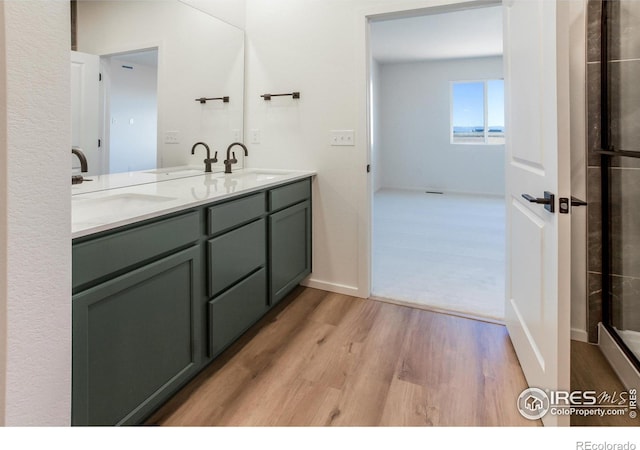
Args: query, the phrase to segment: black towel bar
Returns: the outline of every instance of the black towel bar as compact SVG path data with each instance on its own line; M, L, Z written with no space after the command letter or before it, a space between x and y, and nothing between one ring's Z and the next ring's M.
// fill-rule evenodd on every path
M221 100L225 103L229 103L229 99L230 98L228 96L213 98L208 98L202 97L194 100L200 102L201 104L205 104L207 101L214 100Z
M272 97L285 96L291 96L295 99L299 99L300 97L300 92L291 92L293 93L279 94L264 94L260 96L265 100L271 100Z

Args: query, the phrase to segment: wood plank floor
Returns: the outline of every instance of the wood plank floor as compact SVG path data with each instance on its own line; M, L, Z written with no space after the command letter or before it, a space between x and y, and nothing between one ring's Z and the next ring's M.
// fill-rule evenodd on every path
M146 424L173 426L539 426L540 422L523 419L516 409L516 400L526 383L505 328L499 325L380 302L360 299L309 288L298 288L152 416Z
M599 393L604 392L611 394L615 392L619 393L626 390L624 386L596 345L575 341L571 341L571 390L593 390ZM620 416L586 416L588 417L573 415L571 419L571 426L640 426L640 418L631 419L628 415Z

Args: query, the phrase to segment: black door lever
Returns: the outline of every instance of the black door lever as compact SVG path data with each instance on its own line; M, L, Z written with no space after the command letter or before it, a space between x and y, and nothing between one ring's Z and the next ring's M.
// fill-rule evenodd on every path
M586 206L587 202L584 201L572 196L571 199L564 197L560 197L559 202L559 212L562 214L567 214L570 212L570 208L574 206Z
M532 196L528 194L522 194L523 198L532 203L543 204L545 209L551 213L555 212L554 204L555 202L555 195L545 190L544 194L544 198L537 198Z
M586 206L588 203L573 196L571 196L571 206Z

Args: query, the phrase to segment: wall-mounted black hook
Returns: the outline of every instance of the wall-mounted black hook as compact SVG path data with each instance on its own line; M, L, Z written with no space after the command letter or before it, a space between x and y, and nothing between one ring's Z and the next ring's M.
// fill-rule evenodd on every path
M225 97L212 98L208 98L202 97L194 100L200 102L201 104L205 104L207 101L218 100L222 100L224 104L229 102L229 97L227 96L223 96Z
M260 96L265 100L271 100L272 97L285 96L292 96L293 99L299 99L300 97L300 92L291 92L293 93L279 94L264 94Z

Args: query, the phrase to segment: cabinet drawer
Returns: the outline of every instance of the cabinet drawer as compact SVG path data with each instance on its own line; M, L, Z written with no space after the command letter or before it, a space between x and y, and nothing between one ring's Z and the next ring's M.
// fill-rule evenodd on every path
M266 270L263 268L215 299L209 302L208 312L209 316L209 356L217 355L263 315L266 311L267 306L266 297Z
M242 224L257 218L265 213L265 193L260 193L237 200L235 200L208 208L208 234L213 235L228 229Z
M266 263L266 230L265 219L261 219L234 230L226 233L208 241L208 261L209 295L214 296L231 285Z
M200 231L199 222L199 214L196 210L189 213L140 226L72 245L72 260L73 280L72 285L74 290L92 281L97 280L159 255L165 254L175 249L185 246L199 238Z
M284 186L269 191L269 211L275 211L307 199L311 197L311 191L310 178Z

